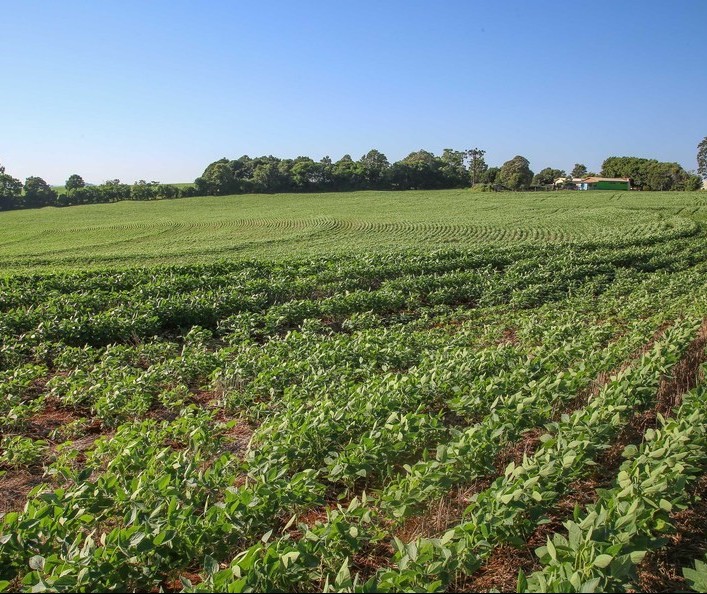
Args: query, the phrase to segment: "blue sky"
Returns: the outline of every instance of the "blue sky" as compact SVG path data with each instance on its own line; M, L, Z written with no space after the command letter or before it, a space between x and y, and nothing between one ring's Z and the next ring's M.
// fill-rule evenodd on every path
M0 95L0 161L15 178L36 175L58 185L75 172L94 184L113 177L129 183L141 179L169 182L191 181L214 159L244 155L340 157L349 152L355 159L375 147L394 161L415 150L485 148L489 164L498 165L518 154L528 157L535 172L547 166L568 169L578 161L597 171L606 156L632 155L676 162L695 170L696 145L707 135L707 0L574 2L560 1L323 1L71 1L1 0L0 65L3 83Z

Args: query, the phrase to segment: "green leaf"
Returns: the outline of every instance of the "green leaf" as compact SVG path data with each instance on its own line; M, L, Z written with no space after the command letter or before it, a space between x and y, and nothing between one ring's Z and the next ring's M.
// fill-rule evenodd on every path
M623 449L622 456L623 458L630 459L635 458L638 454L639 451L637 445L630 444Z
M526 576L522 569L521 569L518 576L516 592L522 593L527 591L528 584Z
M593 564L596 567L600 568L604 568L608 566L612 562L613 558L611 555L604 554L600 554L594 559Z
M507 504L513 499L514 495L514 493L510 493L512 494L508 494L501 496L500 500L503 504Z
M349 584L351 579L349 570L348 565L348 556L342 564L337 574L335 581L335 585L339 587L345 586Z
M217 560L207 554L204 559L204 564L203 562L204 570L208 576L212 576L219 571L219 564Z
M39 555L35 555L30 558L29 563L29 567L34 570L40 571L44 568L45 560L44 556Z
M551 558L552 560L557 561L557 552L555 547L550 538L548 538L546 548L547 546L547 552Z
M293 562L297 560L300 555L299 551L291 551L280 556L280 560L283 566L286 568Z
M580 592L585 593L591 593L596 592L601 580L600 578L594 578L584 582L580 588Z

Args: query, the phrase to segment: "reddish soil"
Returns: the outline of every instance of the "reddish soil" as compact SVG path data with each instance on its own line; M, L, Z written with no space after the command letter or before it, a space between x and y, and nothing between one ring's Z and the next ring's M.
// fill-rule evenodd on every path
M174 593L181 592L184 590L184 585L179 578L182 577L190 581L194 585L201 583L202 579L200 573L186 571L181 573L178 577L167 579L162 582L160 589L153 590L156 592Z
M60 403L52 399L46 399L44 408L39 412L28 420L28 425L22 434L35 439L47 439L54 430L79 418L75 411L61 407Z
M17 470L9 471L0 478L0 514L15 511L20 511L24 506L26 502L28 493L36 486L43 482L43 469L39 467L26 470Z
M547 432L540 428L535 428L524 432L519 440L507 444L501 449L496 458L494 465L499 475L503 474L507 466L513 461L517 466L523 463L524 456L532 457L540 444L540 437Z
M492 590L503 592L515 592L520 568L527 574L540 568L532 549L517 549L509 545L502 545L497 547L483 565L473 576L460 579L450 590L456 592L488 592Z
M508 327L503 330L501 338L498 345L518 345L519 342L515 328Z
M255 429L249 425L244 421L239 421L238 423L225 432L224 448L234 454L243 455L247 450Z

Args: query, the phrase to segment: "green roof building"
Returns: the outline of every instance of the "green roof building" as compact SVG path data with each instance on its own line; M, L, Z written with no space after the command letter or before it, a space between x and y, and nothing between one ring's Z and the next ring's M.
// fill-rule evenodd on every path
M615 178L593 177L589 177L584 179L583 179L579 185L579 189L584 190L631 190L630 180L627 178Z

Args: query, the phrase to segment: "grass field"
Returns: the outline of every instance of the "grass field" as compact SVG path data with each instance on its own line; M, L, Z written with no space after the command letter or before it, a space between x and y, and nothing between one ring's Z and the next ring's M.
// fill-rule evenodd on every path
M142 203L129 202L1 213L0 265L3 269L141 264L179 262L206 262L229 258L274 257L407 249L463 248L483 244L509 245L524 242L537 244L612 240L617 237L657 236L688 228L707 216L707 196L703 193L596 193L568 192L546 193L477 193L448 190L404 192L366 192L307 195L256 195L193 198Z
M0 591L119 592L380 591L703 591L707 578L707 379L707 196L703 193L595 193L481 194L464 191L197 198L0 213Z

